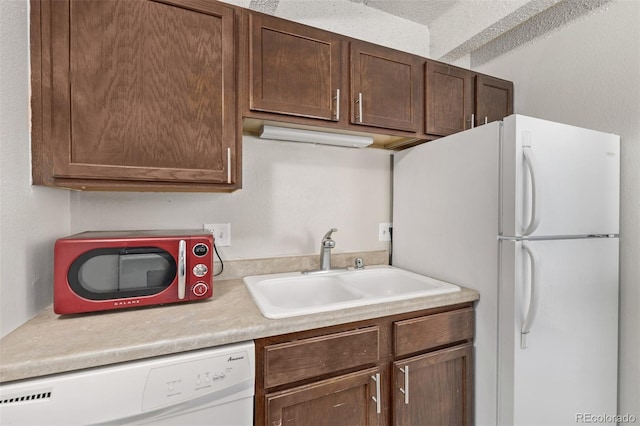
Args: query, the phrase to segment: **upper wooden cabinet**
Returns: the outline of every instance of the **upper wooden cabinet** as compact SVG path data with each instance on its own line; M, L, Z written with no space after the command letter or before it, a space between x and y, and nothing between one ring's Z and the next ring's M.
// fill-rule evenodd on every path
M421 92L423 83L422 70L424 59L410 54L360 41L319 29L252 11L245 11L243 21L249 37L240 40L242 113L244 117L244 131L257 135L265 122L285 122L290 126L302 128L321 128L337 132L357 132L374 136L375 146L400 145L420 139L422 130L423 104Z
M34 183L80 189L108 189L229 191L240 187L241 144L236 97L235 68L236 10L220 3L189 0L156 1L136 0L104 1L83 0L43 1L33 0L32 5L32 33L34 108L33 154L34 162Z
M306 129L325 129L330 132L354 132L373 136L375 147L401 149L505 117L513 112L513 83L450 65L257 12L247 11L243 20L249 36L240 40L242 64L240 68L244 123L244 130L251 134L258 134L264 123L283 122L288 126Z
M393 129L415 132L419 131L420 108L421 104L420 99L422 76L422 58L406 53L363 42L353 41L350 44L350 79L351 123Z
M486 123L499 120L509 115L513 114L513 105L514 101L513 96L514 87L512 82L499 79L494 77L478 74L475 83L476 91L475 102L476 120L476 125L486 124Z
M250 110L299 116L331 121L339 121L339 100L342 84L341 38L335 34L270 16L257 13L249 13L249 22L250 41L249 50L250 74Z
M473 89L474 75L471 71L455 67L440 62L426 61L425 108L426 134L445 136L470 128L474 105L474 94Z
M430 135L445 136L493 121L500 120L513 113L513 83L493 77L475 73L471 71L435 61L427 61L425 79L425 113L426 133Z

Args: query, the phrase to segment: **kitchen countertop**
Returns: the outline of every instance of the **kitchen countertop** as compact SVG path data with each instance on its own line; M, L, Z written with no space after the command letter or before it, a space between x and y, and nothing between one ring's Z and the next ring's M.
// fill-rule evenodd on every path
M216 281L213 298L203 301L133 309L61 316L54 313L51 306L0 340L0 382L12 381L193 350L276 335L437 307L474 301L480 298L476 291L464 288L458 292L366 306L275 320L263 317L241 279Z

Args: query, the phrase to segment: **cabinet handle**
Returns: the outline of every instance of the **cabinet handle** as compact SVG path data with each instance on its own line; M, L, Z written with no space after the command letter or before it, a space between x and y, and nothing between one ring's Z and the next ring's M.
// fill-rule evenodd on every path
M339 121L340 119L340 89L336 89L336 96L333 98L336 102L335 117L335 121Z
M488 117L485 116L484 121L485 126L488 122Z
M470 118L471 125L472 130L475 126L475 114L471 114L471 120Z
M227 148L227 183L229 184L233 183L231 181L231 148Z
M403 388L399 388L400 392L404 394L404 401L405 405L409 405L409 367L408 365L403 368L399 368L399 369L404 375L404 390Z
M358 122L361 123L363 122L363 108L362 106L363 102L362 97L362 93L359 93L356 102L358 105L358 114L356 117L357 120L358 118Z
M375 376L371 376L371 379L375 381L376 385L376 396L372 396L372 400L376 402L376 413L379 414L381 413L381 391L380 378L380 374L376 372Z

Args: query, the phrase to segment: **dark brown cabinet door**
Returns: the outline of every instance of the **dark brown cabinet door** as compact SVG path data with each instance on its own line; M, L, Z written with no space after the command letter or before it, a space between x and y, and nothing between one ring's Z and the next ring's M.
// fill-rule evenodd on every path
M361 371L266 395L266 425L317 426L354 426L377 425L379 418L376 399L380 398L376 384L376 380L380 380L379 369L374 368Z
M335 34L265 15L253 13L250 16L250 45L249 49L250 71L250 109L254 110L335 121L339 121L339 94L341 87L341 38Z
M166 2L139 0L73 0L43 3L43 13L50 17L50 40L43 23L43 46L50 46L50 56L43 55L43 63L51 62L51 133L43 138L46 146L51 139L53 178L76 179L118 183L123 190L128 182L223 184L232 186L239 181L240 171L232 164L240 164L238 147L235 71L235 10L220 3L185 0Z
M398 361L393 364L393 379L394 387L393 392L394 424L400 426L449 426L453 425L468 426L473 425L472 412L472 398L473 374L472 343L462 345L425 354Z
M375 45L353 41L350 47L350 69L351 123L384 128L417 132L419 128L418 120L421 114L421 103L422 59L416 56Z
M493 121L500 120L513 113L513 83L511 82L484 75L477 75L476 80L476 125L481 125Z
M459 132L470 128L473 111L473 78L474 74L470 71L439 62L427 61L425 81L425 117L427 134L444 136Z

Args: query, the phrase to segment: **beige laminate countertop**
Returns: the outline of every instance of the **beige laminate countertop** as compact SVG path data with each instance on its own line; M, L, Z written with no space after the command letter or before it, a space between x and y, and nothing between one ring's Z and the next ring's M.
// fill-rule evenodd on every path
M205 301L135 309L63 316L54 314L51 306L29 321L0 340L0 382L12 381L193 350L299 331L478 300L479 296L476 291L464 288L459 292L367 306L276 320L264 318L240 278L216 282L213 297Z

